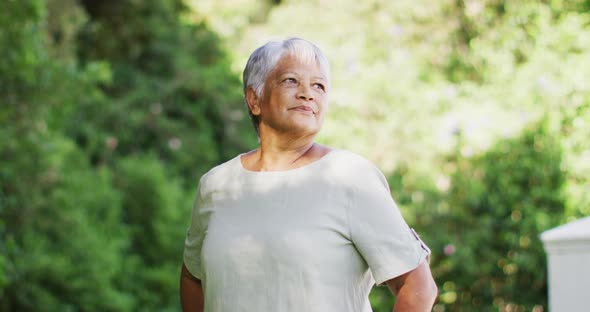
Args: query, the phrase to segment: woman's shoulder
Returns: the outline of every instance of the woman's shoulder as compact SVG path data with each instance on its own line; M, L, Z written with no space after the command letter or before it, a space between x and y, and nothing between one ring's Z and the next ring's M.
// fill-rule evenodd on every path
M199 185L203 188L205 188L217 185L226 181L231 180L232 175L236 172L241 153L240 155L235 156L235 157L215 166L208 171L200 177Z
M336 163L343 166L343 168L349 168L355 170L371 168L372 169L376 168L375 164L364 156L348 150L332 148L332 149L328 154L333 163Z
M332 149L332 151L325 156L327 161L325 162L327 167L331 168L330 172L337 177L348 180L349 179L353 179L357 182L361 182L367 179L373 179L375 178L382 179L383 174L379 168L371 161L365 157L352 151L341 149Z
M333 150L330 160L330 166L333 168L332 173L332 179L343 185L347 185L355 190L380 189L384 186L387 190L389 188L387 180L382 171L372 161L361 155L351 151L345 150Z

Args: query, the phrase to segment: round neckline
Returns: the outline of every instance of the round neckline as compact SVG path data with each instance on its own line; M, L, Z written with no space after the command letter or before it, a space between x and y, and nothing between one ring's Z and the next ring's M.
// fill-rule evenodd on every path
M236 158L237 165L242 172L253 175L281 175L294 173L306 170L307 168L314 167L320 164L325 161L325 159L336 153L338 149L332 149L320 158L302 166L290 169L274 171L255 171L247 169L244 166L241 159L246 153L239 154Z

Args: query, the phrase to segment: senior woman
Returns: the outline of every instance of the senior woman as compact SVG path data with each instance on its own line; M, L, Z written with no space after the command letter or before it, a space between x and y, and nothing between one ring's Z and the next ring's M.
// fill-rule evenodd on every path
M353 153L316 144L313 140L321 127L328 109L330 82L329 64L321 50L311 42L296 37L284 41L270 42L253 51L243 73L245 99L261 144L257 149L240 155L210 170L200 180L190 226L187 232L181 278L181 302L184 311L233 312L238 311L275 312L305 311L364 312L371 311L368 295L373 285L387 285L396 296L395 311L431 311L437 292L428 264L429 250L407 225L393 199L383 174L369 161Z

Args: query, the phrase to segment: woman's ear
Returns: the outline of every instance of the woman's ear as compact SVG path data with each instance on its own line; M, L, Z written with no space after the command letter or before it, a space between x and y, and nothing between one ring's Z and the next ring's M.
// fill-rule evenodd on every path
M256 93L253 89L249 87L246 91L246 101L250 111L252 115L256 116L260 115L260 99L256 94Z

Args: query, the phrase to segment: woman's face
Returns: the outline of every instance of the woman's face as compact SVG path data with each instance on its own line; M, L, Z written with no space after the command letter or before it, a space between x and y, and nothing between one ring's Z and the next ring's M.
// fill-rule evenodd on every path
M261 97L255 101L259 104L253 108L252 113L260 117L260 132L261 136L270 131L280 134L293 135L315 135L321 128L328 105L328 83L326 75L321 71L318 63L307 64L290 55L281 58L267 79Z

